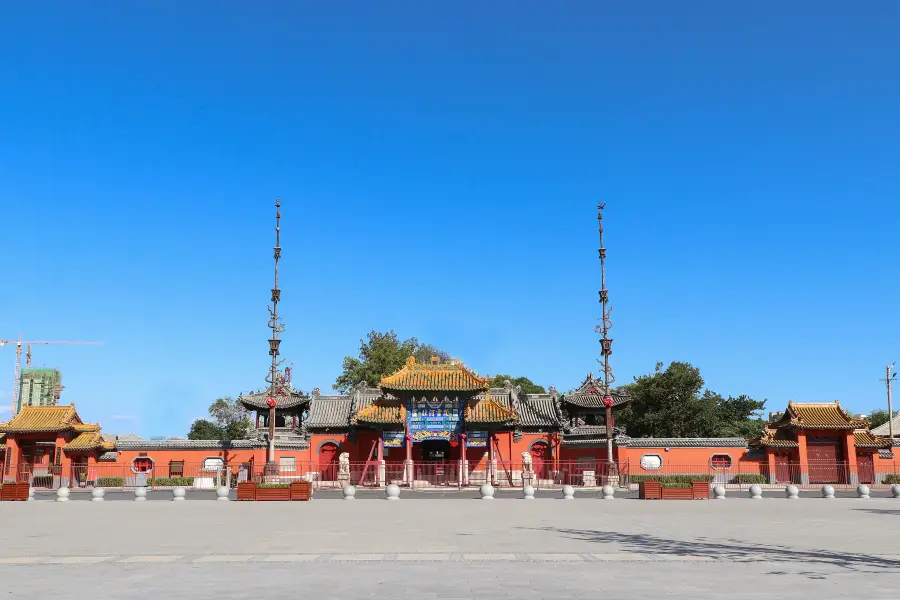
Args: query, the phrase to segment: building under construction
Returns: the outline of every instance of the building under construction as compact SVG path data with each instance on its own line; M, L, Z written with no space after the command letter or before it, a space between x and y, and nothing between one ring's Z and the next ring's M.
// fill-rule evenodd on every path
M20 412L25 406L57 406L63 387L61 381L61 373L58 369L46 368L24 368L21 372L19 384L19 393L17 401L16 413Z

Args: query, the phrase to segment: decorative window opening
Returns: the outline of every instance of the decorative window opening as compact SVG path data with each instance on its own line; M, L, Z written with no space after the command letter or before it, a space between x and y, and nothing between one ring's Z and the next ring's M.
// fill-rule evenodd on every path
M732 467L732 456L725 454L714 454L710 459L710 464L713 469L728 469Z
M131 468L132 472L136 474L144 473L148 473L152 471L154 466L154 460L148 456L140 456L132 459Z
M662 467L663 461L662 456L658 454L646 454L641 457L640 461L640 465L642 469L647 470L658 470Z

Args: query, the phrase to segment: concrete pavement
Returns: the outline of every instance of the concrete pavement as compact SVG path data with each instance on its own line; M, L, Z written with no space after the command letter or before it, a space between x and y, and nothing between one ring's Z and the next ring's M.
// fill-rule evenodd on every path
M0 574L9 598L59 597L101 599L139 589L142 595L176 598L281 598L302 590L317 598L492 598L647 597L654 594L678 598L806 597L829 598L853 594L873 598L893 596L900 590L900 544L895 533L900 522L900 501L888 499L781 499L679 502L524 500L467 501L438 499L429 502L315 501L306 503L134 502L0 503Z

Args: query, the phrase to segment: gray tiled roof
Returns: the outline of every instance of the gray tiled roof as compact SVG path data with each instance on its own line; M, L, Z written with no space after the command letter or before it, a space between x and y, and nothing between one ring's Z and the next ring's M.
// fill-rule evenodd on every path
M264 446L266 443L256 440L235 440L228 442L220 440L121 440L115 444L118 450L158 450L181 449L233 449L242 448L246 449Z
M555 401L550 394L523 394L516 406L519 419L519 425L522 427L543 427L558 428L560 425L560 418Z
M876 427L871 429L871 433L876 435L885 437L890 435L890 422L885 422L885 423ZM900 415L898 415L893 418L893 427L895 436L900 434Z
M297 407L309 402L309 397L300 392L287 387L284 394L277 394L273 396L276 400L276 409L288 409ZM240 395L238 399L247 410L270 410L266 402L270 396L267 390Z
M318 394L315 389L311 396L309 412L306 422L307 428L345 428L349 426L351 414L353 409L353 397L349 395L335 395L327 396Z
M883 448L878 450L879 457L886 459L894 459L894 454L891 448Z
M577 389L565 394L562 399L563 402L580 408L605 408L603 401L605 394L603 393L604 387L603 382L594 378L593 374L589 373L584 381ZM613 390L611 394L613 401L613 407L624 404L630 400L631 396Z
M744 438L635 438L621 437L616 439L617 446L624 446L634 448L655 448L678 447L713 447L746 448L749 442Z
M118 457L118 452L113 450L114 451L108 451L98 456L97 461L100 462L115 462Z

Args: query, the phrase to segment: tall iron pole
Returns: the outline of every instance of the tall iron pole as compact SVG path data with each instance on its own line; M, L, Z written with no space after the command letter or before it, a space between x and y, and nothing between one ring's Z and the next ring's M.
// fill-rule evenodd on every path
M269 395L267 402L269 409L269 441L267 455L267 467L271 468L275 464L274 447L276 408L277 402L275 398L281 394L276 388L278 380L278 367L282 361L278 360L280 341L277 335L285 330L279 319L277 312L277 306L280 299L280 290L278 286L278 270L281 253L280 240L280 199L276 199L276 243L274 247L274 283L271 293L272 307L268 309L270 314L269 327L272 331L272 336L269 340L269 353L271 357L271 364L270 371L266 379L269 384Z
M609 336L609 331L612 327L610 316L609 295L606 286L605 270L606 250L603 240L603 211L606 205L602 202L597 205L598 215L599 247L599 254L601 274L601 288L599 292L599 296L602 309L601 325L596 328L601 335L601 359L597 362L603 366L604 396L604 401L606 412L607 459L611 469L615 463L613 453L613 402L611 386L615 379L612 373L609 358L612 352L612 340Z
M893 420L894 416L892 408L892 386L891 371L895 368L896 362L886 367L886 376L885 380L887 389L887 393L889 424L889 436L893 444L894 432Z

